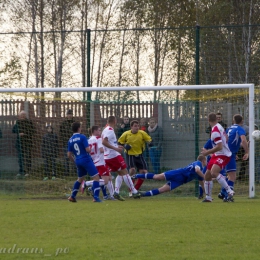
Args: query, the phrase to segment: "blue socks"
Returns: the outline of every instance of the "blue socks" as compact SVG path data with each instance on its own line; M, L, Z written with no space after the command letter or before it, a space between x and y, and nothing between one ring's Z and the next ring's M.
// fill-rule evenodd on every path
M99 197L99 193L100 189L99 181L93 181L92 189L93 191L94 197Z
M103 194L104 197L108 196L106 192L106 188L105 185L101 185L103 186L100 186L101 190L102 190Z
M73 198L75 198L79 190L81 183L77 181L74 183L74 185L73 190L71 196Z
M199 185L199 197L203 197L203 189L201 185Z
M144 197L149 196L154 196L160 194L159 189L156 189L148 191L143 195Z
M145 174L137 174L136 173L135 178L140 179L153 179L153 178L155 174L151 173L147 173Z

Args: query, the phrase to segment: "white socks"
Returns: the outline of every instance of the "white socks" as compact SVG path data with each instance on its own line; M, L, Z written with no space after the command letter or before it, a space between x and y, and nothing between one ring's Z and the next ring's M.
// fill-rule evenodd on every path
M212 200L212 193L213 185L213 181L205 181L204 184L205 191L206 197L206 199Z
M107 185L106 186L109 192L110 196L113 196L115 191L114 188L112 181L108 181Z
M91 181L85 181L86 186L92 186L93 184L93 180ZM106 185L105 184L105 183L103 179L100 179L99 181L99 185L102 186Z
M220 173L216 179L223 189L224 188L228 193L230 193L230 189L231 190L229 186L226 181L226 177L225 177L221 174Z
M120 189L121 186L123 181L123 177L119 175L118 175L115 180L115 192L118 193L119 193Z
M129 174L127 174L123 176L124 181L129 188L132 193L135 194L137 193L137 190L135 188L131 178Z

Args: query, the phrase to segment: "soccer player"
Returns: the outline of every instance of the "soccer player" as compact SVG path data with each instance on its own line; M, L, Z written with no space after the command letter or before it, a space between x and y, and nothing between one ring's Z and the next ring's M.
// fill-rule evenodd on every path
M99 173L100 178L104 180L104 182L102 186L100 182L100 186L103 193L103 196L104 200L109 200L107 199L115 200L113 196L114 192L114 187L112 181L112 177L107 166L106 166L104 158L104 148L102 144L101 133L101 129L99 126L95 125L91 128L90 134L91 136L88 140L88 141L90 148L90 154L93 161ZM82 194L89 183L92 186L93 181L86 181L88 182L83 181L82 186ZM106 187L103 185L106 185L109 191L110 197L106 192Z
M73 133L72 137L68 140L68 151L67 155L70 160L76 163L77 169L78 178L74 185L73 190L71 196L67 199L71 202L76 202L76 196L83 180L87 173L93 178L93 202L102 202L99 197L99 193L100 189L98 172L94 164L90 155L89 154L91 150L85 135L81 134L81 126L80 122L74 122L72 125L72 129ZM74 159L73 155L75 156L75 161Z
M243 156L242 160L248 160L249 154L249 150L248 143L246 137L246 133L242 126L243 124L243 117L239 114L237 114L233 116L233 125L229 128L227 130L228 140L228 144L229 148L232 153L231 158L229 162L226 167L226 170L228 174L228 185L232 188L230 189L234 190L234 185L236 178L236 159L237 153L240 148L241 145L246 153ZM234 201L229 199L224 189L222 189L221 193L217 196L225 202Z
M132 193L134 198L141 198L140 193L136 190L134 186L131 178L128 173L126 164L121 154L123 150L123 146L118 145L116 136L114 131L117 121L115 116L109 116L107 121L107 125L103 131L101 137L102 135L102 143L104 147L104 156L107 167L108 166L109 170L118 174L115 181L115 189L114 198L122 201L126 200L119 194L119 189L121 185L123 180L129 188Z
M198 155L197 161L191 163L187 166L186 167L173 170L167 171L163 173L159 174L148 173L144 174L137 174L132 178L143 179L165 180L168 182L166 184L161 187L160 188L151 190L146 192L142 192L141 195L144 197L150 196L154 196L162 193L170 191L180 186L193 180L199 176L203 179L204 179L204 175L202 172L203 168L206 164L206 157L202 155Z
M138 169L140 173L147 173L147 164L144 158L143 153L144 148L146 143L151 143L152 139L151 138L145 131L139 130L139 123L137 120L133 120L130 124L131 130L129 130L123 133L118 140L118 144L124 146L126 153L126 162L129 169L129 173L131 177L132 176L137 173L136 172L136 168ZM141 186L144 180L140 179L139 179L135 185L135 189L138 190ZM131 192L130 192L129 196L132 196Z
M204 188L204 178L202 178L199 176L198 175L199 185L199 195L198 199L202 199L205 191ZM205 143L204 148L208 150L208 149L212 149L213 148L213 144L211 139L207 139L209 140ZM222 169L220 173L224 176L226 176L226 172L225 168L223 169ZM207 155L206 160L207 158L207 164L210 161L211 155ZM202 173L205 174L206 170L207 170L207 166L204 166Z
M211 137L213 148L209 149L202 148L201 154L205 156L212 154L211 158L207 165L207 169L205 174L204 189L205 187L206 198L201 202L212 202L212 193L213 183L212 178L214 178L218 181L222 188L226 190L228 194L228 199L233 199L234 192L228 185L224 176L219 172L229 163L232 152L229 149L227 142L227 136L223 127L218 123L216 113L210 113L208 117L209 124L212 128L211 133Z

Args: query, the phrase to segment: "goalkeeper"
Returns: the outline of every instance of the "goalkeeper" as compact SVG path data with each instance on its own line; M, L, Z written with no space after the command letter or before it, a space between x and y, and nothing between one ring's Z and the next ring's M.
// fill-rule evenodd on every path
M147 164L143 156L143 154L145 147L145 142L152 146L152 140L151 138L145 131L139 130L139 123L137 120L133 120L130 124L130 130L126 131L122 134L118 140L118 144L124 146L126 155L126 162L129 169L129 173L131 177L132 176L136 173L136 169L138 169L140 173L147 173ZM135 190L139 190L143 182L143 180L139 179L135 185ZM131 192L129 195L131 196Z

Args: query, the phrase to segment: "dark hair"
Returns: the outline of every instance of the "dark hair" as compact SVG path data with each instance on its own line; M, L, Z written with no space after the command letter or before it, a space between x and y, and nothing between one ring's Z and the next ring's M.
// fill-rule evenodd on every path
M73 115L73 113L72 109L68 109L67 111L67 115L70 115L68 114Z
M236 124L240 124L242 122L243 118L240 114L235 114L233 117L234 123Z
M100 127L97 125L93 125L95 126L92 126L89 132L90 135L92 135L94 131L98 130Z
M140 123L136 120L134 120L130 122L130 124L131 128L134 124L138 124Z
M216 114L214 113L210 113L208 116L209 122L216 122L217 120Z
M216 112L216 115L220 115L222 118L222 113L218 112L217 114Z
M81 123L79 122L74 122L72 125L72 129L73 133L77 133L79 128L81 127Z

